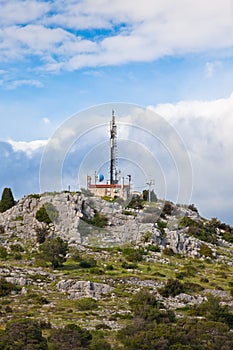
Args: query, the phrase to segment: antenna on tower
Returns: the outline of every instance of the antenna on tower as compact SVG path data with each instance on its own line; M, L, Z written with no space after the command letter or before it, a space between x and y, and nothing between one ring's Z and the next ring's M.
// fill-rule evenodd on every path
M115 123L115 117L114 110L112 110L112 119L110 123L110 153L111 157L110 164L110 184L117 184L118 182L117 175L118 173L116 167L116 153L117 145L116 141L117 135L117 127Z

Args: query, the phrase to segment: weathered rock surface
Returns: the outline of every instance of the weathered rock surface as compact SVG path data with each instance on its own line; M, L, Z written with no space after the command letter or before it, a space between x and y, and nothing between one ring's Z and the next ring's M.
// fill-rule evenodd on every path
M174 252L175 253L181 254L188 255L192 257L199 257L200 255L199 251L201 244L201 242L197 239L193 237L188 235L185 230L181 230L171 231L167 230L166 233L166 241L169 246Z
M78 299L86 297L95 298L93 299L100 300L102 296L102 295L106 294L112 291L113 289L114 288L106 284L92 282L90 281L78 281L70 279L68 280L62 280L58 282L57 287L58 291L68 294L70 299Z
M1 268L0 269L0 276L5 278L7 281L20 286L33 285L41 286L43 285L47 285L47 283L52 281L54 279L54 275L52 273L48 273L43 270L43 268L29 268L9 267Z
M47 229L50 236L58 236L68 241L70 245L86 245L104 247L120 245L126 243L130 243L136 246L150 244L158 246L162 249L170 247L174 252L192 257L200 257L200 247L202 243L200 240L188 235L186 229L179 229L178 224L180 218L187 215L194 220L199 221L201 219L197 213L183 207L173 205L172 215L168 215L166 219L167 227L164 233L159 229L156 222L163 209L164 202L160 201L152 206L146 206L144 210L128 210L128 215L125 214L122 205L116 202L109 202L97 197L86 197L82 194L76 193L56 193L37 196L33 195L25 197L19 201L16 205L4 213L0 214L0 226L4 229L4 233L0 237L0 244L4 246L9 250L10 244L15 243L26 245L28 249L36 249L36 230L43 227ZM57 219L51 224L47 225L36 220L36 212L46 203L51 203L58 213ZM95 211L105 215L108 221L108 225L104 228L99 228L88 224L81 218L84 216L91 219L95 216ZM149 234L149 238L145 242L145 235ZM211 249L214 247L210 245Z

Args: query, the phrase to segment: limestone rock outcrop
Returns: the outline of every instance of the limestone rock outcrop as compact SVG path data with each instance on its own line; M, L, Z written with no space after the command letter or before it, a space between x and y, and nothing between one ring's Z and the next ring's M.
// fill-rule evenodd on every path
M106 284L92 282L90 281L78 281L70 279L68 280L62 280L57 283L57 287L58 291L64 293L68 294L70 299L78 299L86 297L92 298L97 300L101 300L102 295L109 293L114 289L110 286Z

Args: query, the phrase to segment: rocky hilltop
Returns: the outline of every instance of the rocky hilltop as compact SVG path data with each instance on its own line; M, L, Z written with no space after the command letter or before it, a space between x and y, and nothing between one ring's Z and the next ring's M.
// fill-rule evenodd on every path
M201 257L200 247L203 242L199 239L188 233L188 225L179 225L182 218L190 218L192 222L208 224L208 221L200 217L197 211L190 209L186 206L178 206L169 202L159 201L151 203L145 203L143 209L131 208L125 209L125 203L113 202L96 197L86 197L81 193L52 193L54 194L34 195L30 195L18 201L18 203L10 209L0 215L0 225L4 231L4 235L1 236L1 244L7 246L7 242L19 242L20 244L35 247L36 241L36 233L38 228L47 228L50 237L57 236L68 241L69 245L108 247L120 245L127 243L134 245L148 245L152 244L161 248L161 250L168 247L175 253L187 255L193 257ZM47 204L51 204L57 213L55 221L51 216L51 223L46 223L36 218L36 214L40 208ZM90 223L96 212L97 212L106 217L106 225L101 228ZM222 247L232 246L229 242L225 241L220 234L220 231L216 231L217 246ZM213 256L217 257L217 253L216 244L207 243L211 247ZM89 225L87 222L84 218L90 219ZM168 208L164 210L165 203Z
M102 329L108 338L110 329L116 331L125 327L133 316L129 303L133 295L145 289L151 292L164 307L175 312L176 317L183 318L187 316L187 310L198 307L207 301L210 294L232 310L233 304L233 284L232 280L233 266L232 256L233 248L233 228L215 219L208 220L200 216L195 206L176 205L170 202L159 200L152 203L144 202L139 198L126 203L108 198L91 197L85 193L76 193L64 192L39 195L30 195L21 199L10 209L0 215L0 258L1 288L4 301L1 310L1 327L5 326L9 320L24 317L48 324L53 328L70 323L78 324L90 330ZM51 267L50 260L43 255L41 247L58 238L67 243L66 252L63 262L55 269ZM4 292L9 286L10 292ZM97 310L93 300L98 304Z

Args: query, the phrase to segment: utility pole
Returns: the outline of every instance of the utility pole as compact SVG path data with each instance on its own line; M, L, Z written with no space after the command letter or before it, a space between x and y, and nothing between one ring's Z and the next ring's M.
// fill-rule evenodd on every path
M152 179L151 179L146 183L149 187L149 196L148 201L151 202L151 188L155 183L156 182Z
M130 196L130 187L131 179L131 175L129 174L126 176L128 177L129 187L128 192L128 196Z

